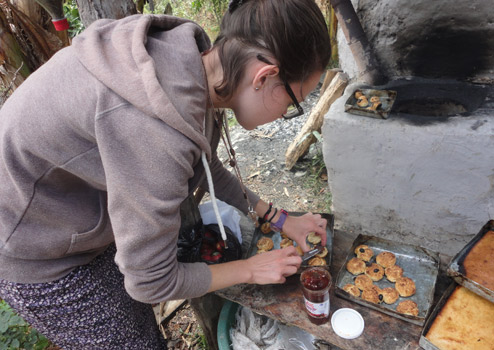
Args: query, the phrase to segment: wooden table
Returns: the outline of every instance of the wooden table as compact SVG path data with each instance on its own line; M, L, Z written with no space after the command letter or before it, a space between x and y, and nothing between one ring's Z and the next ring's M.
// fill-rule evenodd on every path
M336 335L333 331L330 322L320 326L316 326L309 321L306 315L302 292L300 287L299 276L295 275L288 278L286 283L282 285L239 285L218 291L214 294L249 308L255 312L277 320L285 324L296 326L325 341L342 349L356 349L360 350L371 349L377 349L390 350L394 349L407 350L420 349L419 342L422 327L370 309L339 297L334 294L334 283L330 291L330 314L339 309L346 307L355 309L361 314L365 322L365 329L361 336L352 340L346 340ZM343 232L336 230L333 245L333 261L330 271L334 279L343 263L357 234ZM451 257L441 256L440 272L436 286L435 303L451 281L445 274L446 267Z

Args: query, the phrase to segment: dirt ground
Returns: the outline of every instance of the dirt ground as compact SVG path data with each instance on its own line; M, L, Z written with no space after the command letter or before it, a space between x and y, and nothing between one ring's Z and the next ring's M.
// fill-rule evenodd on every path
M314 91L306 101L303 106L307 113L298 120L288 121L279 120L251 131L247 131L238 126L232 127L230 131L232 141L241 173L247 187L260 195L263 200L273 202L276 207L299 212L329 212L329 205L330 195L327 188L326 173L315 160L321 160L320 149L320 143L314 145L309 153L290 170L285 170L285 151L298 133L318 98L318 91ZM194 350L205 349L200 337L201 331L192 309L186 304L170 321L164 331L166 335L170 349L189 349ZM222 160L227 159L224 146L220 143L218 154Z

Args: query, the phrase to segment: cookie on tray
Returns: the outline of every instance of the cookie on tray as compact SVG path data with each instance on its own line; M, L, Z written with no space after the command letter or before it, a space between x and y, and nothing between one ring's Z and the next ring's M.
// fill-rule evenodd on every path
M386 277L389 281L394 283L399 278L403 276L403 269L398 265L393 265L393 266L385 268L385 273Z
M408 315L417 316L418 316L419 312L417 304L414 301L410 300L406 300L399 303L396 309L397 312Z
M360 245L355 248L354 252L357 256L357 258L361 259L368 262L369 261L370 261L374 254L371 248L370 248L366 245Z
M358 258L352 258L347 262L346 267L348 271L354 275L358 275L364 273L366 268L366 265L364 261Z
M385 268L387 268L395 265L396 263L396 257L394 253L387 251L383 251L385 252L382 252L376 256L376 263Z
M326 266L326 262L325 259L317 256L315 256L308 261L308 265L311 266Z
M292 240L288 238L285 238L281 240L280 244L280 248L284 248L289 246L293 246L293 242Z
M354 281L355 285L361 290L363 290L369 288L373 285L373 282L370 277L364 274L360 274L362 275L357 276Z
M274 245L274 244L271 238L267 237L263 237L258 240L256 245L259 250L269 251L269 250L273 249Z
M319 244L321 241L321 237L314 232L311 232L307 237L307 241L315 245Z
M366 267L365 272L365 274L371 278L373 282L374 281L378 281L382 279L384 275L384 268L379 265L375 263L372 263L370 266Z
M408 297L414 295L416 291L416 287L414 282L411 278L405 277L401 277L396 280L395 287L401 297Z
M343 290L347 292L351 295L355 297L360 297L361 292L359 288L356 285L352 284L346 284L343 288Z
M373 303L378 304L382 303L383 297L383 295L379 293L379 289L376 285L375 287L377 288L372 288L364 289L362 292L362 296L361 294L362 299Z
M398 300L399 296L399 295L398 291L394 288L390 287L386 287L381 290L383 297L383 299L384 303L388 304L392 304L396 302Z

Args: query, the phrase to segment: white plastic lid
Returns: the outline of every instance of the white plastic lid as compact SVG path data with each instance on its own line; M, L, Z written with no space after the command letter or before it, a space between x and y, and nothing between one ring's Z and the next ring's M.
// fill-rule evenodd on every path
M355 310L348 308L342 308L334 312L331 319L331 324L334 331L337 335L343 338L348 339L353 339L359 337L362 333L364 329L364 321L360 313Z

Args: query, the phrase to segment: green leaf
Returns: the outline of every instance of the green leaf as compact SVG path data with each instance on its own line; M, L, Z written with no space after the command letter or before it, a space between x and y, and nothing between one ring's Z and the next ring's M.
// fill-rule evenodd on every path
M20 348L20 344L19 340L15 339L11 342L11 347L15 349L16 349Z
M8 324L5 322L0 322L0 333L4 333L6 332L8 328Z
M316 138L319 142L323 142L322 136L321 135L318 131L314 130L313 132L312 130L312 133Z

